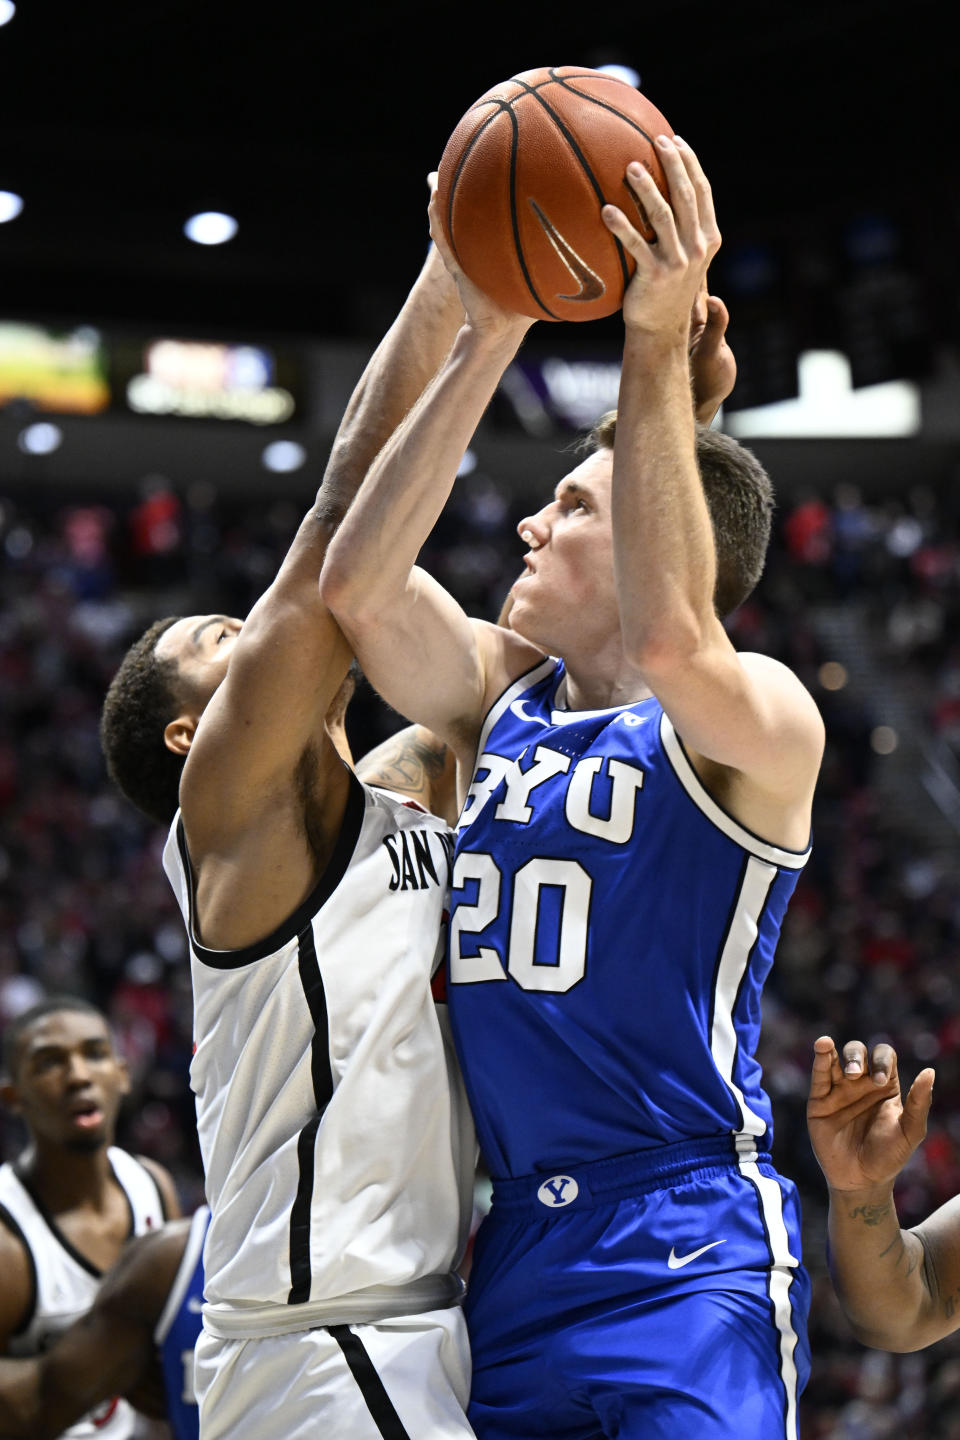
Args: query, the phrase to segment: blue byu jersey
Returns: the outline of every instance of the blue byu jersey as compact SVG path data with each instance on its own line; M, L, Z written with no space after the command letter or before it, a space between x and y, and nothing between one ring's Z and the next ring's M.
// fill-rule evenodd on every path
M194 1351L202 1326L203 1289L204 1285L203 1246L209 1223L210 1213L207 1205L200 1205L193 1215L184 1254L154 1334L155 1342L159 1348L169 1422L176 1440L199 1440L199 1422L194 1380Z
M721 808L700 783L666 714L656 698L601 711L558 710L564 664L549 658L515 682L490 710L481 735L475 774L459 821L449 931L449 1007L482 1151L494 1178L560 1171L566 1167L691 1139L732 1134L762 1150L771 1147L771 1112L756 1059L762 987L771 965L785 909L808 854L786 850L755 837Z

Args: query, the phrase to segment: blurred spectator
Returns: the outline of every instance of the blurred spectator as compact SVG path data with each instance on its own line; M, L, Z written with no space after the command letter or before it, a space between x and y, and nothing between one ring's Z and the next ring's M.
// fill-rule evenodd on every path
M777 1164L797 1181L804 1201L807 1264L813 1280L813 1376L802 1406L804 1439L960 1440L960 1340L916 1356L882 1356L853 1342L833 1297L823 1260L825 1191L805 1135L804 1108L813 1038L823 1032L869 1040L887 1032L901 1053L904 1072L937 1065L937 1095L929 1140L903 1179L901 1203L908 1225L960 1190L960 868L957 857L902 833L879 800L870 700L837 669L823 623L832 615L858 624L878 673L913 710L917 731L960 752L960 550L957 505L950 495L904 490L905 498L878 500L842 485L833 494L781 497L777 529L762 586L729 623L735 644L782 657L812 690L827 720L828 744L815 805L813 855L792 900L768 990L760 1056L775 1110ZM181 494L155 476L125 504L109 497L0 492L0 1024L49 988L80 993L108 1012L134 1080L118 1143L155 1157L174 1172L186 1210L200 1199L201 1179L188 1079L192 1010L180 917L159 864L163 837L114 793L105 780L97 735L101 698L127 643L160 614L203 612L217 605L243 616L273 574L299 518L299 499L273 494L261 503L235 499L199 482ZM472 613L495 619L522 552L513 528L531 498L509 493L478 466L462 477L455 502L440 520L422 558ZM400 725L400 720L363 687L350 710L350 734L358 756ZM6 1119L0 1137L4 1156L17 1144Z

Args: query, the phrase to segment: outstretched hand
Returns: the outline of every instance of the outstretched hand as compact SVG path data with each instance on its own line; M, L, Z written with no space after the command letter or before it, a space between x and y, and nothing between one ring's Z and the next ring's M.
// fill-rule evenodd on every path
M896 1053L890 1045L876 1045L869 1057L864 1043L854 1040L844 1045L842 1061L830 1036L822 1036L816 1040L807 1111L808 1129L814 1152L829 1186L835 1190L860 1190L891 1184L925 1136L935 1074L929 1067L919 1073L904 1100L901 1096Z
M658 136L656 142L669 190L669 202L664 198L646 167L635 161L627 166L626 181L655 233L655 243L647 241L621 208L606 204L601 211L603 222L636 262L636 270L624 294L623 315L625 326L649 333L680 336L687 342L695 304L703 288L708 266L722 243L715 215L711 187L693 150L679 137Z
M521 338L534 322L533 318L503 309L470 280L462 270L445 237L440 217L440 211L435 181L432 185L428 214L432 240L457 288L468 322L474 330L490 333L514 333Z
M736 361L726 335L729 319L727 307L719 297L708 294L706 282L696 300L691 320L689 348L692 386L697 420L708 426L723 402L733 390L737 374Z

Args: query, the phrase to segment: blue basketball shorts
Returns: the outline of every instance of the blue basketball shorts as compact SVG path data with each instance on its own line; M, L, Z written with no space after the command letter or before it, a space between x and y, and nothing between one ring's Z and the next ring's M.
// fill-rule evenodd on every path
M809 1375L809 1280L800 1260L800 1215L796 1191L751 1144L720 1137L604 1161L554 1175L495 1181L491 1209L477 1234L465 1305L474 1363L469 1417L479 1440L595 1440L613 1436L625 1440L798 1440L798 1399Z

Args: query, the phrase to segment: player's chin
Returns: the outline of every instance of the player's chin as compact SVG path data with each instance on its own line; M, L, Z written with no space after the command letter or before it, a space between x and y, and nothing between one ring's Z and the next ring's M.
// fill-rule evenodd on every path
M74 1154L89 1154L101 1149L109 1142L105 1130L101 1133L88 1133L82 1136L72 1136L64 1143L64 1148Z
M92 1153L110 1142L109 1126L105 1118L101 1123L89 1127L81 1131L74 1127L64 1138L64 1148L72 1153L79 1154Z
M526 575L521 575L510 588L508 597L510 602L509 623L511 628L515 628L515 617L527 610L523 594L526 579Z
M537 636L536 612L530 604L524 602L522 595L523 584L521 580L520 585L521 592L519 595L515 586L511 593L512 603L509 616L509 628L519 636L533 644L539 644Z

